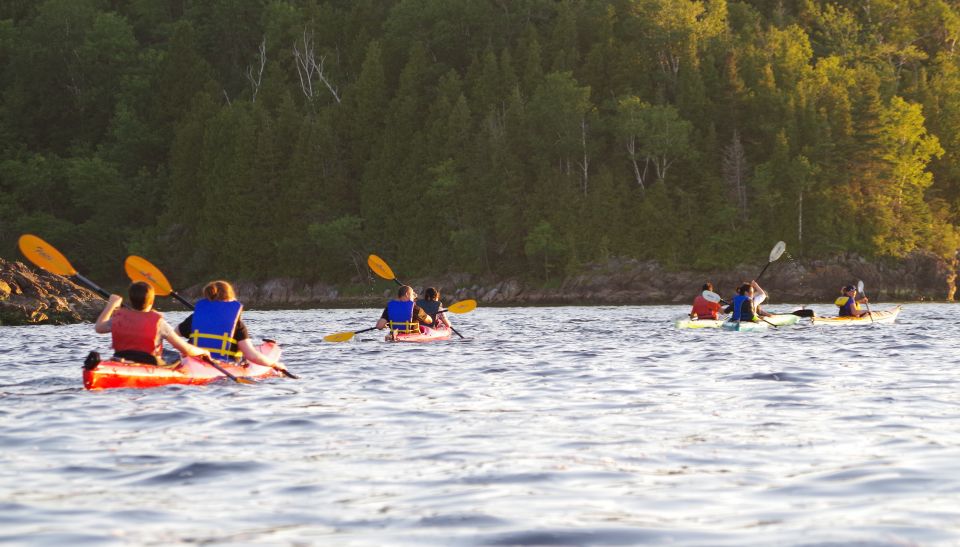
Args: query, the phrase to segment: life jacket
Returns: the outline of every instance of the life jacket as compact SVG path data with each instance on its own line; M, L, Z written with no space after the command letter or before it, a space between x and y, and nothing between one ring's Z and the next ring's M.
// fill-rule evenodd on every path
M848 316L853 316L853 310L859 311L859 305L854 298L850 298L849 296L841 296L835 300L835 304L840 308L839 312L839 316L843 317Z
M441 302L432 300L418 300L416 303L427 315L431 317L432 320L436 321L436 317L439 312L441 308Z
M412 301L405 301L391 300L387 306L387 312L389 325L390 329L403 333L419 332L419 323L413 320L413 311L415 303Z
M691 314L695 314L698 319L717 319L720 308L721 307L719 303L712 302L706 299L702 295L698 295L694 300Z
M163 351L159 335L159 324L163 317L161 313L154 311L141 311L119 308L114 313L111 319L111 330L112 342L115 352L136 352L159 357Z
M190 336L191 342L198 347L208 349L213 357L217 359L232 361L240 360L242 353L236 349L237 341L233 338L234 332L242 310L242 304L237 301L213 301L202 299L196 303L194 313L191 321L192 329Z
M751 297L744 295L738 295L733 298L733 307L731 319L733 321L757 321L757 318L754 312L753 301Z

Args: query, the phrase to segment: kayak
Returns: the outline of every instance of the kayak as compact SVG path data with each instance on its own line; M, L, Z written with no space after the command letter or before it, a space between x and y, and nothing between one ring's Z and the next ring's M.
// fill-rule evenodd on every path
M681 329L717 328L721 327L724 321L721 319L698 319L682 318L675 321L675 328Z
M792 314L775 314L763 318L759 321L755 322L751 321L734 321L728 320L723 323L722 328L729 331L746 332L764 330L774 327L786 326L795 324L800 320L799 316Z
M902 308L900 305L881 311L873 311L872 316L866 315L859 317L817 317L813 318L814 325L827 325L832 326L845 325L843 326L852 325L887 324L893 324Z
M729 330L738 330L734 328L725 326L725 320L700 320L680 319L675 322L676 328L726 328ZM799 315L791 314L775 314L765 318L776 326L792 325L797 323L800 319ZM739 330L756 330L754 329L740 328ZM769 324L760 322L769 328Z
M428 327L424 327L424 332L407 333L391 332L385 337L385 341L392 342L428 342L446 340L451 339L452 331L450 328L435 329Z
M147 388L178 384L204 384L227 379L224 374L211 365L199 359L191 357L183 357L179 363L166 366L143 364L116 358L100 362L83 370L84 387L89 390L97 390L115 388ZM237 363L217 361L220 366L236 377L248 379L261 379L282 374L274 368L247 363ZM280 357L281 349L275 342L266 341L259 346L260 352L271 357Z

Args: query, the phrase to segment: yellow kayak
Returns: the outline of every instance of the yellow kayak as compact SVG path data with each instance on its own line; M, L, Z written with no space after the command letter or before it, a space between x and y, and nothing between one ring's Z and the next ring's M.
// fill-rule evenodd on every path
M894 323L902 308L900 305L881 311L873 311L871 315L864 315L860 317L816 317L812 318L814 325L826 325L831 326L846 325L890 324Z

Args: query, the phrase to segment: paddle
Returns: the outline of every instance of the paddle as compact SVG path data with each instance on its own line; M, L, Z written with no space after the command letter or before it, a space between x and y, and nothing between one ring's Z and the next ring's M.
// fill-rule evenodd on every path
M137 282L140 281L145 282L153 286L156 294L160 296L172 296L192 311L194 306L178 294L172 287L168 280L160 270L146 259L135 255L129 255L125 261L124 266L126 272L131 281Z
M100 287L76 271L67 259L54 247L37 236L30 234L23 234L18 241L18 245L23 255L35 265L48 272L70 278L97 293L105 299L109 299L110 294Z
M771 251L769 257L768 263L764 266L760 273L754 280L759 280L765 272L770 264L779 259L785 251L786 245L784 241L778 241L775 245Z
M144 258L134 255L129 255L125 261L124 267L129 278L134 282L141 281L150 284L159 296L172 296L185 305L188 309L193 310L194 306L174 291L164 274L154 265ZM299 377L293 374L280 364L269 365L289 378L298 379ZM229 376L227 372L215 364L211 364Z
M31 262L45 270L55 274L75 278L81 283L105 298L109 298L109 294L94 283L77 272L63 255L52 246L40 238L30 234L20 236L18 243L21 251ZM236 377L210 359L208 362L227 377L238 383L253 383L248 380Z
M387 265L385 261L376 255L369 255L367 263L371 270L379 276L385 279L394 281L398 285L402 286L404 284L397 280L391 268ZM454 327L450 326L448 327L463 340L464 337ZM467 313L465 312L453 312L456 313Z
M702 296L705 299L711 302L725 304L729 305L729 303L723 299L716 293L712 291L703 291ZM810 309L799 309L787 313L803 318L810 318L815 316L814 310Z
M872 323L874 322L874 318L872 316L872 312L870 311L869 302L864 292L864 284L862 280L858 280L858 291L866 300L865 304L866 304L868 314L870 317Z
M446 309L442 309L437 312L448 312L460 314L467 313L477 308L477 300L469 299L451 305ZM377 328L375 326L357 331L349 332L341 332L325 336L322 340L329 342L342 342L350 340L357 334L374 330Z
M210 365L229 378L237 383L251 385L255 383L247 378L241 378L232 374L217 363L216 360L208 355L201 355L200 359Z

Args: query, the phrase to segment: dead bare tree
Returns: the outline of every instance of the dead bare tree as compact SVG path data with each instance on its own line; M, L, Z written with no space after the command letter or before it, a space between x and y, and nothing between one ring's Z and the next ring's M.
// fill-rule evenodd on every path
M252 102L255 102L262 82L262 78L266 62L266 38L265 35L258 49L258 53L257 57L259 61L259 67L254 75L254 68L250 65L247 66L246 77L250 83L252 91Z
M296 65L303 93L311 101L315 98L314 79L325 85L337 103L341 104L341 99L338 91L329 80L324 70L325 56L320 56L318 61L312 34L305 29L303 35L302 51L299 43L294 43L293 54L296 60Z
M746 219L747 213L746 182L746 175L747 165L744 150L740 138L738 130L734 130L732 142L724 148L722 162L723 177L731 188L735 200L741 217Z
M649 155L647 156L644 165L643 172L640 171L637 156L637 140L636 136L631 134L627 141L626 146L634 171L636 181L641 188L642 191L645 192L645 182L650 161Z

